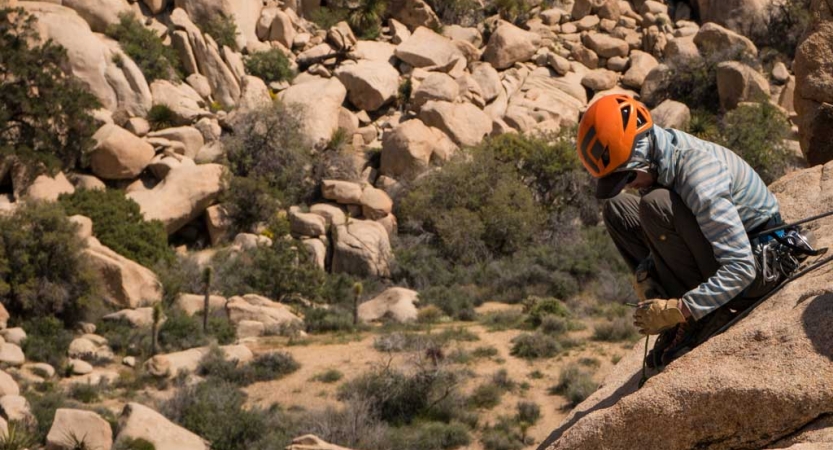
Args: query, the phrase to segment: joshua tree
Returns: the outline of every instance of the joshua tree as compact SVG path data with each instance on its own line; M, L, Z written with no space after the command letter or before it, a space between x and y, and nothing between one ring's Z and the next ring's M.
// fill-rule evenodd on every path
M363 291L363 286L361 282L356 282L353 287L354 300L353 305L353 325L356 326L358 325L358 309L359 301Z
M203 322L203 331L206 335L208 332L208 320L209 316L210 296L210 287L211 287L213 271L211 267L206 267L203 272L204 292L204 299Z
M157 303L153 308L153 322L152 327L151 356L156 355L157 351L157 338L159 325L163 317L163 311L161 303Z

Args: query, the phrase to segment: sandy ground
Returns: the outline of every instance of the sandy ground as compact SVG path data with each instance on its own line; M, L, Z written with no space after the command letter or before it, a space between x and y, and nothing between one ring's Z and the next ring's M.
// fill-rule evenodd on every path
M527 432L536 442L528 448L534 448L556 428L569 412L568 402L564 397L548 394L546 389L557 383L561 368L582 358L595 358L600 364L594 375L596 381L602 380L610 371L615 360L631 348L633 344L607 343L588 341L554 358L530 361L509 355L512 338L523 332L519 330L491 331L476 323L460 323L437 325L434 332L446 327L464 327L478 336L480 340L471 342L452 342L446 354L458 347L468 350L489 345L497 349L498 355L488 359L478 359L462 366L474 373L462 388L466 392L489 380L496 371L504 369L516 384L529 383L528 389L516 389L503 395L500 405L491 410L480 412L480 424L493 423L500 415L515 415L517 402L524 400L537 402L541 409L541 420ZM311 410L340 406L336 396L337 386L378 365L391 364L395 366L407 364L414 353L383 353L373 348L374 339L380 335L371 331L360 334L346 337L323 336L314 338L304 345L288 345L285 339L262 340L250 346L256 354L277 350L289 352L300 364L300 369L292 374L279 380L254 384L245 389L251 404L266 406L277 403L287 409L299 408ZM336 369L345 375L338 383L324 383L311 380L314 376L330 369ZM482 312L515 307L509 305L485 304L478 311ZM585 330L571 333L572 338L587 339L592 333L592 325ZM481 449L477 436L469 449ZM537 379L529 376L535 370L545 375Z

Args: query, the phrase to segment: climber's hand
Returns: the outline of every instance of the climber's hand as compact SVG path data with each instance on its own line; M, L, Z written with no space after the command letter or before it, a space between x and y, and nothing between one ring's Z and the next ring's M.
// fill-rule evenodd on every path
M640 303L634 314L634 325L638 328L640 333L648 335L658 334L679 324L687 321L683 313L683 305L681 300L675 299L665 300L661 299L648 300Z

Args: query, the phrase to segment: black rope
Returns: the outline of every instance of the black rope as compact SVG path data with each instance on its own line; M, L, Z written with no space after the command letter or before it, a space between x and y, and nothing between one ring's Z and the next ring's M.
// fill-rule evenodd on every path
M800 225L833 215L833 210L808 218L789 224L785 224L758 232L754 233L749 236L750 240L758 237L773 233L774 232Z

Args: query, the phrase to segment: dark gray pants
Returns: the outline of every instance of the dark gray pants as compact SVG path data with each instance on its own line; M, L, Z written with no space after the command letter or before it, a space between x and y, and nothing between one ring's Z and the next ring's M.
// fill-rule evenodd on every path
M679 298L705 281L717 271L719 265L714 256L711 244L705 238L693 214L677 194L666 189L656 189L640 198L635 195L623 193L605 202L603 212L604 222L618 250L632 270L652 252L655 265L655 277L671 298Z

